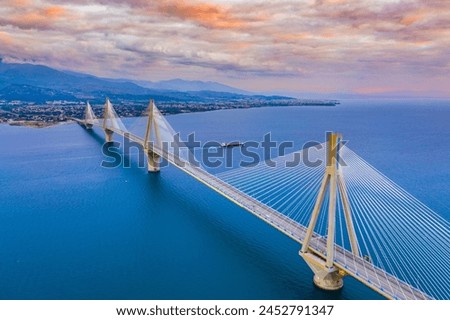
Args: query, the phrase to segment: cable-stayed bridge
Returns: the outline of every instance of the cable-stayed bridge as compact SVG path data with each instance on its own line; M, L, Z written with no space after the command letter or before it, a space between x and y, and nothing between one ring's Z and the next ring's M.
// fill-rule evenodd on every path
M238 168L214 175L190 161L193 156L187 148L174 139L176 133L151 100L149 105L146 129L142 136L129 132L118 116L109 100L105 102L103 118L97 118L88 102L84 119L74 119L89 129L95 126L101 127L105 133L106 141L111 142L115 133L141 145L147 155L149 172L158 172L161 158L165 160L283 233L301 245L299 253L315 273L314 283L324 290L337 290L343 286L343 277L350 275L388 299L450 299L450 278L447 274L447 265L450 261L450 224L374 168L341 142L340 134L330 133L326 143L272 159L272 165L262 162L255 166ZM322 161L312 166L295 160L301 159L307 151L308 156ZM295 166L285 165L294 162Z

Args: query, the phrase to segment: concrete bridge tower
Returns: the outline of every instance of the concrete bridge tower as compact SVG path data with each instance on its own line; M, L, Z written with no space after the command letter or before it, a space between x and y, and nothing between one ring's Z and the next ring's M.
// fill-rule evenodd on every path
M352 253L357 256L360 256L360 252L352 218L351 209L341 168L339 166L339 149L342 143L342 135L338 133L327 132L326 168L307 230L303 244L299 253L314 272L314 283L320 288L327 290L337 290L343 287L343 278L346 274L345 271L338 268L334 265L335 241L336 213L336 207L337 201L341 201L345 217L346 227L350 242ZM326 254L326 261L309 247L327 190L329 195L328 210L328 218Z

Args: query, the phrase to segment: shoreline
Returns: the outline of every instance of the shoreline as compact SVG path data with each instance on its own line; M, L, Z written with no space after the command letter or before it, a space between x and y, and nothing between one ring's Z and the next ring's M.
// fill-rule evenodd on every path
M0 125L7 125L17 127L26 127L40 129L58 126L61 125L65 125L70 124L76 122L73 120L67 119L69 120L63 121L53 122L37 121L33 121L21 120L17 121L5 122L0 123Z
M46 128L74 123L75 121L71 119L66 119L68 120L51 122L34 120L13 120L2 122L0 124L21 127L26 127L38 129ZM162 113L167 116L180 114L199 113L215 111L223 110L244 109L251 109L265 107L273 108L276 107L293 107L293 105L270 105L268 106L261 106L239 107L217 108L213 109L195 110L189 111L181 110L178 112L164 112L164 110L161 110ZM305 104L297 105L294 107L334 107L339 106L340 102L336 100L331 101L327 101L321 104ZM122 118L128 118L127 116Z

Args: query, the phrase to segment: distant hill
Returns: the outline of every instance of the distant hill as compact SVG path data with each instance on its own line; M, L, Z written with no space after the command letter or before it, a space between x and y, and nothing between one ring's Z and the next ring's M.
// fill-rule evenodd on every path
M146 89L130 82L121 82L119 83L106 80L91 75L76 73L69 73L53 69L42 65L24 64L6 64L0 62L0 90L10 85L24 85L43 88L66 91L72 94L91 92L100 90L115 93L143 94L148 93Z
M210 81L192 81L180 79L173 79L171 80L161 81L157 82L141 81L133 81L137 84L146 88L155 89L165 90L182 91L207 91L224 92L238 94L248 95L252 95L253 93L239 89L219 83Z
M110 79L97 77L92 75L68 71L61 71L42 65L11 63L3 63L0 58L0 100L17 100L39 102L53 100L102 100L107 96L114 98L132 100L145 100L151 97L160 101L194 101L206 101L232 99L249 99L254 96L251 93L215 82L205 81L191 81L178 79L156 82L136 81L125 79ZM260 95L254 95L258 99L270 99L287 98Z
M16 84L12 84L1 88L0 91L0 100L13 101L17 100L29 102L43 103L47 101L55 101L59 100L74 101L79 100L72 94L61 91L48 88L35 87L33 86Z

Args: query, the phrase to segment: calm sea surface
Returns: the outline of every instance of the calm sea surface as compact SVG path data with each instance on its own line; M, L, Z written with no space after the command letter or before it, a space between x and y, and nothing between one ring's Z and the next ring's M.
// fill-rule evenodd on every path
M74 124L38 129L0 125L0 299L378 299L382 298L355 280L346 277L344 288L338 292L323 292L312 285L312 273L298 255L299 245L253 216L173 167L164 168L160 174L147 174L146 168L139 168L136 157L131 156L131 168L106 169L99 166L105 157L102 153L103 133L97 129L91 133ZM174 128L185 135L193 131L201 141L260 141L270 131L274 140L293 140L298 149L308 140L325 141L324 131L341 131L349 142L348 146L383 173L445 218L450 220L450 101L354 101L345 101L337 107L296 107L243 109L176 115L167 118ZM130 128L138 126L140 120L126 119Z

